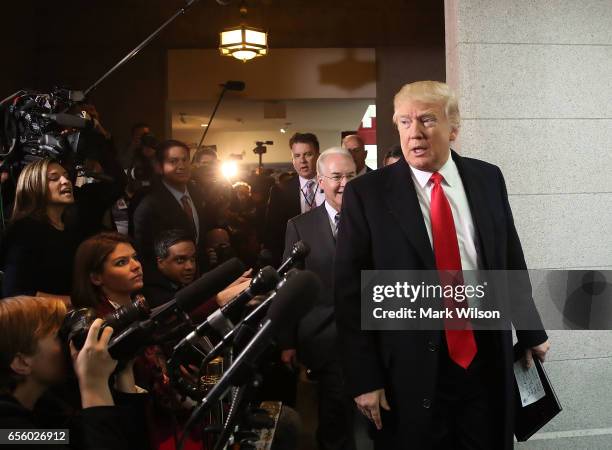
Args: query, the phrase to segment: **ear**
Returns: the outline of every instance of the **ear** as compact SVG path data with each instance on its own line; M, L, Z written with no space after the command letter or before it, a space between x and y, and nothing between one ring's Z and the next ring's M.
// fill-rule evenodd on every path
M21 353L17 353L11 362L10 366L11 370L17 374L22 376L26 376L30 375L31 371L31 357Z
M164 259L157 257L156 260L157 266L158 268L162 268L164 265L165 259Z
M452 126L449 138L449 142L450 140L451 142L456 140L459 133L459 129Z
M100 274L96 273L90 273L89 276L91 283L96 286L101 286L102 284L102 278Z

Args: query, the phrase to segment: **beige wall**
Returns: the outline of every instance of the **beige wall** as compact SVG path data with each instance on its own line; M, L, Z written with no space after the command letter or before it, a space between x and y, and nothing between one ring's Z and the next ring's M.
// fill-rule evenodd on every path
M560 269L587 268L612 269L612 176L612 102L612 5L610 0L551 0L536 2L524 0L446 0L447 79L458 91L462 112L461 153L491 162L501 167L505 177L516 224L529 268ZM605 380L612 378L612 332L550 331L552 349L545 365L565 410L527 443L516 445L517 449L582 448L609 448L612 441L612 394Z
M215 99L220 91L218 85L228 80L238 80L245 81L247 87L241 96L246 99L271 100L276 99L343 98L374 98L376 94L376 78L374 48L343 49L339 48L322 48L280 49L274 48L266 56L244 63L233 58L221 57L217 50L207 49L183 50L168 50L168 101Z

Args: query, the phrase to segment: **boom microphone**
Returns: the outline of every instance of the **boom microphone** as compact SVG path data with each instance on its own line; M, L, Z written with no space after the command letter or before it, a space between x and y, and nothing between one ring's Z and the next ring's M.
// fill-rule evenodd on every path
M76 128L81 129L90 128L94 125L92 121L75 115L64 113L52 114L48 114L44 113L40 116L55 121L59 125L63 127L70 128Z
M224 89L228 90L237 91L243 91L245 88L245 82L243 81L233 81L231 80L221 85Z

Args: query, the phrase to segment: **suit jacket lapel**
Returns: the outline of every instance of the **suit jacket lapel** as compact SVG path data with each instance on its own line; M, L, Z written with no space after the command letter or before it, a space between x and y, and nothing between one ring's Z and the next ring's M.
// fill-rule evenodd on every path
M318 243L319 244L326 247L327 254L335 254L335 239L332 232L328 214L325 206L325 202L315 209L316 213L317 229L322 230L321 239Z
M398 224L422 260L424 269L436 269L435 261L433 252L416 192L410 171L410 167L403 158L395 164L393 164L387 185L385 200L392 216L396 219Z
M460 156L456 152L452 151L452 157L455 162L462 180L470 208L475 227L477 233L481 251L481 255L484 268L490 267L494 260L494 251L495 237L493 224L491 220L490 207L487 203L484 193L488 187L482 184L481 178L473 171L471 166Z

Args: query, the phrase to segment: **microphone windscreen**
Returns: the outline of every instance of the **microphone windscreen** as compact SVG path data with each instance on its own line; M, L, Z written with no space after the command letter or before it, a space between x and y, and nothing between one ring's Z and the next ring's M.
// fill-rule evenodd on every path
M177 292L175 298L177 306L181 309L186 312L190 311L209 298L215 295L226 287L241 275L245 270L243 263L237 258L232 258L206 273L202 275L199 279Z
M259 295L264 294L268 292L272 289L279 283L281 279L277 271L271 266L266 266L257 272L250 285L250 290L253 295Z
M224 86L226 90L241 91L245 90L245 82L241 81L234 81L230 80L225 83Z
M304 258L309 255L310 249L309 245L305 242L300 240L300 241L296 242L292 248L291 255L295 258Z
M59 113L57 114L42 114L43 116L51 119L61 126L71 128L76 128L83 129L88 127L92 125L91 121L75 115L64 113Z
M283 324L287 324L291 326L311 309L315 299L318 295L321 288L319 279L315 274L309 271L299 271L287 279L285 283L279 288L275 297L271 303L267 316L271 321L274 328L278 330Z

